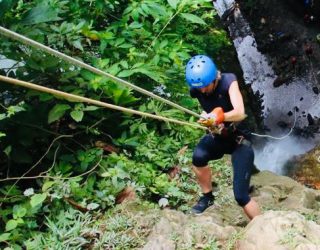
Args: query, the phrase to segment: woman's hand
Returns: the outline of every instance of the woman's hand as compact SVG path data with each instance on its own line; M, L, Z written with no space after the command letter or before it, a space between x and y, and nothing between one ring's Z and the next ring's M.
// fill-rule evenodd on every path
M224 113L222 108L220 107L216 107L212 112L208 113L207 113L204 111L203 111L200 116L202 117L198 120L198 123L202 124L208 127L212 126L213 125L217 125L221 124L224 120Z

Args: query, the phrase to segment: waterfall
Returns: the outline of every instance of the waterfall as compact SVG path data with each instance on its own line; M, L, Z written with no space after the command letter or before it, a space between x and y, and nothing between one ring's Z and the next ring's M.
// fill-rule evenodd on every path
M308 82L313 81L315 72L310 71L303 77L292 77L294 79L276 88L272 85L277 77L267 57L258 51L257 44L249 24L243 16L240 9L234 0L218 0L213 2L215 8L219 16L223 19L229 15L228 26L229 32L235 48L237 52L238 59L242 69L245 83L250 85L254 93L258 92L261 96L263 105L262 112L265 126L271 130L268 133L274 136L280 136L289 132L279 128L278 123L283 122L288 126L287 130L294 125L301 127L308 126L307 113L314 117L320 117L320 99L313 91ZM261 147L255 147L255 163L259 169L266 169L281 174L283 165L286 161L296 155L304 153L314 147L315 141L290 136L281 141L269 140Z

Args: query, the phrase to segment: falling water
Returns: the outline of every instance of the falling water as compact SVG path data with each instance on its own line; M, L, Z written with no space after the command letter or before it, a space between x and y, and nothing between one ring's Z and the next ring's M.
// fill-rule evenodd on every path
M295 78L290 82L284 84L277 88L273 88L273 83L277 77L266 56L258 51L256 41L248 23L242 15L234 0L218 0L214 2L214 6L221 18L229 9L235 6L235 9L231 16L235 19L228 26L229 32L237 52L238 58L244 75L243 76L246 84L250 84L252 89L255 93L259 92L262 97L262 110L265 126L271 130L268 133L274 136L281 136L289 131L280 130L277 124L280 120L292 127L295 126L303 127L308 125L308 120L305 114L309 114L314 117L320 117L320 99L313 91L309 83L314 80L314 72L307 72L305 77L301 78ZM261 147L255 147L255 154L256 156L255 163L259 169L266 169L281 174L283 165L286 161L296 155L304 153L314 147L316 140L310 141L290 135L282 140L269 140ZM289 113L294 114L289 117Z

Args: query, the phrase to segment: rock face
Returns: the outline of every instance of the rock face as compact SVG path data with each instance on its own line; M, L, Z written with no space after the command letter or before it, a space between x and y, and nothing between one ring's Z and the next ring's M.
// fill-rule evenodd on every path
M289 162L287 164L287 169L288 175L299 182L312 187L312 188L319 189L320 191L320 145L317 146L317 147L302 156L297 157Z
M255 186L256 190L253 195L255 199L261 206L267 210L271 209L274 210L291 210L298 211L302 213L310 213L314 211L319 213L320 205L320 191L315 190L307 188L292 179L288 177L282 176L278 176L268 171L264 171L253 177L252 182Z
M245 75L249 75L248 79L251 79L253 91L259 90L264 96L262 98L263 102L264 122L267 127L272 130L278 129L275 124L283 124L282 122L289 124L295 123L297 130L301 135L306 137L317 136L320 126L319 100L320 72L320 48L319 44L320 40L320 1L287 0L283 1L271 0L258 0L254 1L240 0L216 0L223 3L237 2L243 17L249 22L251 31L254 35L255 41L259 53L252 51L245 47L243 53L238 53L239 57L239 61L246 61L252 65L251 69L247 69L246 64L240 63ZM263 62L259 64L256 60L260 52L268 63L268 68ZM235 22L234 26L240 28L245 25L239 25L239 20L234 18ZM260 70L256 73L259 68L265 69L264 71ZM233 23L227 27L232 28ZM236 49L238 44L234 42ZM291 115L296 112L296 116ZM272 79L267 76L270 75Z
M255 189L251 196L258 202L262 209L263 213L250 222L247 219L239 206L233 200L232 190L231 186L221 192L222 197L217 197L217 203L200 216L196 216L173 210L166 209L162 211L161 219L154 227L143 249L146 250L195 249L228 249L251 250L261 250L310 249L320 249L320 191L307 188L288 177L278 176L268 171L264 171L252 177L252 183Z
M303 216L296 212L273 211L269 211L255 218L253 221L249 223L245 230L243 238L238 241L237 249L242 250L267 250L272 249L276 250L297 249L320 249L320 225L318 225L312 221L307 221Z

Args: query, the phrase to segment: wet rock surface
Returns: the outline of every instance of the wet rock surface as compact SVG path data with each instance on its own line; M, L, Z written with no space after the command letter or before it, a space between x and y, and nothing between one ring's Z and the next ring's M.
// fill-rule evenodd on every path
M255 94L261 97L261 106L264 118L264 127L274 134L280 132L277 123L281 120L286 120L295 125L298 134L306 131L303 136L312 136L319 131L319 127L312 124L313 128L309 129L309 120L307 114L319 125L318 121L320 116L320 102L318 97L320 74L320 45L318 41L320 37L319 3L315 1L309 1L308 6L304 6L304 1L277 1L273 0L269 1L264 0L252 1L214 0L214 6L229 32L235 46L244 75L245 82L251 86ZM306 21L306 14L309 19Z
M261 110L263 122L260 127L263 131L259 131L258 134L267 134L282 140L265 140L261 137L254 137L255 142L256 162L258 169L271 169L282 174L283 164L293 156L306 152L320 142L320 100L319 96L320 60L320 1L288 0L284 1L266 0L249 1L219 0L214 2L214 6L229 32L234 44L243 73L245 83L251 87Z
M320 190L320 145L317 146L317 147L305 154L301 156L298 156L289 161L286 165L286 170L288 175L299 182L307 186Z
M274 82L274 86L277 87L290 82L289 80L298 76L303 76L309 71L313 71L315 84L319 86L320 76L320 64L319 60L320 56L320 44L316 37L320 32L320 1L312 1L314 5L307 5L302 1L297 0L293 1L257 0L253 4L247 1L238 1L242 12L249 22L257 43L259 50L270 58L270 62L278 77Z

